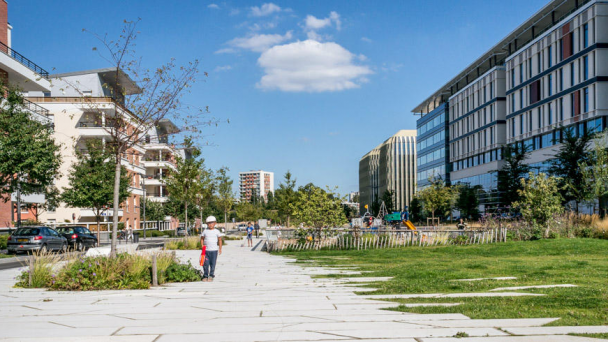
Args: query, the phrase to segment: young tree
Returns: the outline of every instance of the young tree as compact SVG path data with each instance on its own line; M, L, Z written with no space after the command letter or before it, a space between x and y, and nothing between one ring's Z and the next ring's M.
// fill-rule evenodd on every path
M347 222L341 203L342 199L338 194L328 188L324 190L310 183L305 186L299 188L295 195L295 200L291 205L294 218L299 222L307 226L315 228L319 230L324 227L329 227L329 228L341 226Z
M561 203L562 198L558 190L558 180L554 177L549 177L544 173L537 174L530 172L527 179L523 178L521 180L522 188L519 192L521 200L514 203L514 206L520 210L524 219L530 224L536 227L542 228L547 226L547 222L554 217L554 215L559 214L563 212L563 207ZM546 237L548 232L544 232Z
M116 241L118 226L118 213L121 173L121 157L133 152L133 147L144 144L146 133L158 125L170 115L174 115L176 120L183 120L185 124L182 130L195 130L202 125L210 124L210 122L200 122L200 111L183 119L179 114L192 110L180 100L195 80L198 72L198 60L183 66L177 66L173 59L163 65L150 69L143 67L141 58L135 56L134 47L138 33L137 28L138 21L124 21L124 27L118 40L110 40L107 35L94 35L103 47L101 55L115 70L112 80L104 86L109 93L109 97L114 99L112 103L117 114L105 122L104 127L110 136L109 142L112 146L115 154L114 202L114 211L111 246L111 256L116 256ZM88 105L88 111L103 117L107 108L106 104L101 105L94 99L83 95L83 102ZM136 92L126 86L122 80L130 76L138 86ZM100 51L95 46L94 51ZM76 90L79 85L73 85Z
M394 205L394 196L395 192L391 190L385 190L385 191L382 196L382 200L385 204L386 208L389 213L393 212L395 210Z
M245 221L257 221L261 216L262 209L258 206L252 203L246 201L242 201L236 205L235 208L237 219Z
M10 200L12 194L17 192L21 195L37 193L51 185L56 177L61 163L59 152L60 146L56 144L52 136L53 130L51 126L33 119L25 109L23 97L17 88L9 86L4 88L4 97L0 111L0 199L6 202ZM19 207L18 214L19 219L21 211ZM16 224L20 225L20 219Z
M598 205L598 210L601 216L605 215L605 211L602 204L602 198L608 194L608 132L605 132L596 137L589 164L581 163L579 166L582 172L584 183L585 181L584 187L588 190L584 191L588 194L588 200L595 202L597 199Z
M479 205L478 192L481 187L479 186L471 187L469 184L459 185L459 190L458 197L455 204L455 208L459 210L462 218L466 218L477 219L479 215Z
M113 205L114 197L114 162L115 154L107 148L103 147L101 141L95 140L87 142L87 152L76 150L77 162L73 165L70 173L68 177L69 187L63 189L63 193L60 200L64 202L70 207L81 208L91 208L95 215L97 226L97 237L99 243L101 215L104 210ZM118 201L122 202L129 196L128 187L130 179L124 166L121 166L121 178Z
M283 183L280 184L278 189L275 192L275 200L279 213L281 217L286 219L287 223L287 227L290 227L290 220L293 214L292 204L294 203L296 194L296 179L291 177L292 175L289 170L285 174Z
M508 145L503 146L503 154L504 166L498 171L497 184L501 204L506 207L519 199L519 191L522 187L520 179L525 177L530 170L529 166L524 162L529 156L529 151L525 146L518 144Z
M145 200L146 213L147 219L151 220L152 221L161 221L165 219L166 214L163 206L162 203L158 202L151 201L148 199Z
M235 200L234 194L232 190L233 180L231 180L227 173L228 173L229 169L228 167L221 167L216 173L217 177L216 179L218 186L218 197L216 201L217 206L221 209L224 214L224 220L227 230L227 213L231 210Z
M424 219L423 214L423 208L421 202L417 196L410 201L409 209L408 207L408 209L410 217L409 217L411 222L420 222Z
M458 195L458 188L449 186L440 178L429 179L430 185L418 192L417 196L421 201L425 210L430 213L434 222L436 211L445 208L449 209L453 207Z
M185 146L193 151L191 158L182 158L180 155L176 156L176 171L170 173L168 177L163 181L166 185L169 196L184 204L184 214L186 229L186 235L188 235L188 208L191 203L196 203L197 199L202 191L203 187L200 181L204 167L204 159L200 158L201 154L199 150L193 147L190 139L186 139Z
M202 223L203 221L203 213L207 208L210 204L213 199L214 194L217 189L216 178L214 174L213 170L202 167L200 171L200 179L199 181L201 185L199 192L196 197L196 202L200 210L200 217Z
M589 146L594 136L586 133L576 136L573 128L567 128L562 130L563 134L563 140L553 160L549 169L549 173L557 178L561 195L566 202L574 201L577 214L579 211L579 203L585 200L589 195L585 186L585 178L582 171L590 164L591 158L591 154L589 150Z

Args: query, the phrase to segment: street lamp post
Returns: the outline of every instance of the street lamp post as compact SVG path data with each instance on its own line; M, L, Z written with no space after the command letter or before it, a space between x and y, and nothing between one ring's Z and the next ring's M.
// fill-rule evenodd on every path
M141 183L143 191L143 203L141 206L143 210L143 237L146 238L146 188L145 183L146 175L144 174L139 174L142 178Z

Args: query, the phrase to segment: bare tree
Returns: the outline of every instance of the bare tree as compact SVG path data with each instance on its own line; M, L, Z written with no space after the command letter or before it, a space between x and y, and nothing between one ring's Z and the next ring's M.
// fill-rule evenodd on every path
M106 81L104 88L112 100L110 106L106 103L101 104L94 98L82 97L91 111L99 113L102 117L106 117L109 109L113 109L114 116L104 120L103 126L110 137L106 145L115 155L114 199L113 204L113 223L111 239L111 256L115 256L118 224L119 199L121 175L121 157L139 158L140 152L146 142L146 136L149 131L159 126L162 122L171 118L182 124L178 131L198 131L201 127L209 125L217 121L204 118L208 109L194 109L182 102L182 98L196 80L199 62L195 60L179 67L173 58L165 64L153 69L143 67L140 59L135 56L135 41L139 32L136 29L139 21L125 21L119 39L111 41L106 34L102 36L92 33L101 45L102 49L94 48L115 70L112 77Z

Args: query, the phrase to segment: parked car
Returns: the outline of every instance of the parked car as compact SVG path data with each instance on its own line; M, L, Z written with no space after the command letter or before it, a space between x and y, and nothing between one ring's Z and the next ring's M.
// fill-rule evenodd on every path
M247 227L247 225L245 224L240 224L237 228L238 231L246 231Z
M67 239L70 249L80 251L84 251L85 249L97 246L97 238L88 228L80 226L76 226L72 227L57 227L57 232Z
M39 251L43 252L50 251L59 251L63 252L67 251L68 245L67 239L51 228L47 227L22 227L12 233L7 242L7 247L8 253L28 252Z
M178 227L176 231L176 236L186 236L186 229L183 227Z

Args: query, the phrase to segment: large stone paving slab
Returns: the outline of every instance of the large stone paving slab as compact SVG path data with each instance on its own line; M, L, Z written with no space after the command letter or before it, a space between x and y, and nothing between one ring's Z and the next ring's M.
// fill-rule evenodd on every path
M328 341L393 342L452 341L457 333L466 332L470 337L457 341L533 342L550 340L555 341L589 341L590 339L561 335L568 332L588 332L603 331L604 327L572 327L556 330L561 327L538 327L556 319L474 320L461 314L418 314L385 310L399 304L377 299L386 298L414 298L388 295L374 296L359 296L355 292L375 291L365 286L368 282L389 281L390 277L355 277L357 270L305 267L291 259L274 256L232 244L225 247L224 253L218 260L216 281L209 283L195 283L173 284L148 290L73 292L52 292L39 290L11 288L18 270L0 271L0 342L16 341L69 342L75 341L110 342L203 341L225 342L258 341ZM477 296L503 296L516 294L495 292L480 294L423 294L428 297ZM199 254L196 250L176 253L182 260L197 263ZM328 274L347 276L342 278L316 278ZM531 335L546 334L542 336L507 336L518 333Z

